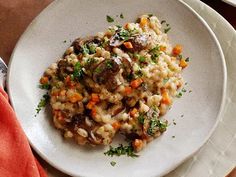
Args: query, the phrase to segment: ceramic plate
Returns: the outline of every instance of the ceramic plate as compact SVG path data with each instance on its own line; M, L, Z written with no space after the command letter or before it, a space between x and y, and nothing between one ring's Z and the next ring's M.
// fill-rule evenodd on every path
M11 101L21 124L32 146L44 159L57 168L66 173L75 176L143 176L161 176L167 173L193 154L206 142L217 123L222 107L225 94L226 78L226 69L223 54L218 42L213 33L204 21L190 8L179 1L173 0L134 0L130 1L120 0L101 1L95 0L86 1L78 0L73 0L69 1L56 1L43 11L31 24L21 38L16 47L12 56L8 76L8 87ZM106 157L103 153L108 147L100 148L86 149L72 143L63 140L62 136L52 126L50 114L45 110L35 117L35 109L41 97L45 93L37 88L39 79L46 67L58 59L69 45L69 41L81 36L92 35L99 31L103 31L109 25L106 21L106 15L114 16L124 13L125 18L121 19L117 18L118 23L123 24L127 22L133 21L140 15L146 13L152 13L171 24L172 29L169 33L170 39L173 44L180 43L184 46L184 55L191 58L190 65L184 72L184 77L187 83L186 89L192 93L186 92L182 98L176 100L172 108L166 116L171 124L166 132L159 138L149 144L146 149L139 153L140 157L136 158L120 157ZM117 163L114 167L110 165L111 160ZM172 125L173 119L178 124Z

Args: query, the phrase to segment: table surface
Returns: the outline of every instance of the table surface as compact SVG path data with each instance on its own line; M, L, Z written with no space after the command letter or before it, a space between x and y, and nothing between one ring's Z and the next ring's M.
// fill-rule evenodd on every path
M19 1L15 0L9 1L5 1L1 0L0 3L0 56L8 65L10 56L14 48L16 43L21 35L33 19L49 4L54 0L40 0L36 1L32 0L23 0ZM223 16L227 20L231 23L236 30L236 8L229 5L225 3L220 0L201 0L210 6ZM43 161L36 155L38 159L39 159L41 163L47 163ZM236 172L232 172L229 177L234 176ZM57 175L60 176L60 174Z

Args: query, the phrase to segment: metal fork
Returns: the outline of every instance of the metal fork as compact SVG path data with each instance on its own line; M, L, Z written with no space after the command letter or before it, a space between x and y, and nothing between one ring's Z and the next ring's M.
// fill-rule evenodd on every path
M0 56L0 87L4 88L5 90L6 83L7 71L7 67L5 63Z

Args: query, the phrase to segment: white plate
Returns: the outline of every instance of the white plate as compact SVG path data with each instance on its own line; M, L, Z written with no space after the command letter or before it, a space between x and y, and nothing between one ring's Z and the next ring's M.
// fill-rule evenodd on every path
M160 176L165 174L174 168L199 149L209 137L217 122L222 106L225 94L226 78L226 71L223 54L217 40L212 32L205 22L194 12L188 7L178 1L174 0L167 1L163 0L150 0L128 1L122 0L100 1L96 0L86 1L70 0L72 1L57 1L53 3L36 18L23 35L17 45L11 59L8 77L8 87L11 101L23 128L32 146L44 159L57 168L73 176ZM72 40L79 36L91 35L103 30L109 25L104 18L108 14L112 16L118 15L122 12L126 18L120 22L134 21L138 15L145 13L152 13L157 15L161 19L165 19L171 24L172 28L170 35L172 43L181 43L184 47L184 55L190 56L191 60L190 65L184 72L185 79L188 83L187 89L192 91L192 93L186 93L182 99L176 101L173 107L167 115L169 122L175 119L177 126L171 125L166 133L158 139L149 144L140 154L140 157L135 159L125 157L111 158L103 155L105 149L101 148L92 150L87 150L63 140L63 139L50 123L50 115L43 111L35 118L35 109L43 93L37 87L39 79L46 67L59 58L69 44L62 41L67 40ZM117 163L115 167L110 166L110 161L116 161ZM173 134L176 138L172 138ZM184 114L183 118L180 117Z
M235 7L236 7L236 0L221 0L224 1L226 3L227 3Z

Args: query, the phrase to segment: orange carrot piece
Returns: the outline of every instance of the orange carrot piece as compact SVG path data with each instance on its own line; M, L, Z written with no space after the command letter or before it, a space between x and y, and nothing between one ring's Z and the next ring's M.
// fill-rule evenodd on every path
M113 128L116 130L120 129L121 125L120 122L116 121L117 122L112 123Z
M135 139L132 143L132 145L135 150L136 151L140 151L142 149L143 145L143 141L140 139Z
M188 63L183 59L181 59L179 65L179 66L183 68L187 67Z
M43 84L47 84L49 82L49 78L45 76L43 76L42 78L41 76L40 83Z
M96 103L92 101L89 101L87 105L86 104L86 108L91 110L95 105Z
M125 42L123 43L126 48L128 49L132 49L133 47L132 43L130 42Z
M139 111L135 108L133 108L130 112L130 116L132 117L136 116L134 115Z
M174 56L176 56L182 53L182 46L178 44L173 48L172 52Z
M140 26L143 27L147 25L148 23L148 19L144 17L143 16L140 20Z
M91 111L91 116L94 117L96 116L97 112L96 108L93 107Z
M138 88L143 82L143 80L139 78L138 79L134 79L136 80L131 81L130 86L135 89L136 88Z
M92 93L91 96L91 101L96 102L94 103L98 103L100 100L98 94L94 93Z
M162 52L166 51L166 46L162 46L161 44L160 49L160 51L164 51Z
M127 95L131 94L132 92L132 88L128 86L129 87L125 87L124 93Z
M162 98L161 103L168 105L169 105L173 102L172 101L167 91L163 91L162 94Z
M79 93L75 93L69 98L70 102L75 103L82 100L83 98L81 94Z

